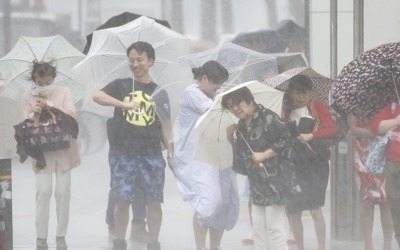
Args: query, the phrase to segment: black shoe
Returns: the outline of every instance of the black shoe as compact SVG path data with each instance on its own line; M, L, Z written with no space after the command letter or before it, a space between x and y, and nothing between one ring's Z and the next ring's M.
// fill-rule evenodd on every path
M160 244L158 240L154 240L153 242L147 243L147 250L161 250Z
M113 246L112 250L127 250L127 242L126 244L125 240L121 239L116 239L114 240L113 241Z

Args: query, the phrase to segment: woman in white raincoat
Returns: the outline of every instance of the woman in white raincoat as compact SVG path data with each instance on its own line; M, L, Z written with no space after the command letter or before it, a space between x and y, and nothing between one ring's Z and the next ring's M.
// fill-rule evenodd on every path
M228 71L219 63L211 60L207 62L202 66L192 70L196 83L192 84L185 89L180 99L180 111L179 116L180 134L178 142L175 144L174 161L174 172L176 177L177 185L185 201L189 202L195 211L193 219L193 226L196 245L198 250L206 249L206 242L207 232L209 233L210 241L210 250L215 250L220 249L220 243L224 230L232 229L237 220L239 208L239 204L235 173L229 168L220 171L215 167L200 161L194 160L196 148L195 127L197 121L213 104L213 100L218 90L221 86L228 78Z

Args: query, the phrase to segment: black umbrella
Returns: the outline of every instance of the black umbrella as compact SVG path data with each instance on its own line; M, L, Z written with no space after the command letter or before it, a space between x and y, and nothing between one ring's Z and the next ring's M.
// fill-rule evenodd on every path
M96 28L96 30L106 29L108 28L117 27L127 23L136 19L142 16L143 15L128 12L124 12L120 14L115 16L114 16L109 19L103 24ZM83 51L84 54L87 54L90 48L92 40L93 32L86 37L87 42ZM157 19L150 17L149 18L153 19L158 23L166 27L171 28L170 24L165 20Z
M234 37L231 41L233 43L244 47L253 50L263 53L280 53L285 52L286 48L284 41L279 37L277 32L274 30L261 29L263 30L256 30L258 31L246 32L240 33Z
M288 49L287 53L288 52L305 52L307 47L308 41L308 37L306 31L306 29L298 25L297 23L290 19L287 19L283 20L279 23L278 24L275 29L277 33L279 38L283 41L284 41L285 45Z

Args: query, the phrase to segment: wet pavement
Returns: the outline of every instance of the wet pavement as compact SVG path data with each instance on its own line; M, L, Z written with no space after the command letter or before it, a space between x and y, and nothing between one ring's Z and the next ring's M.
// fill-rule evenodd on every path
M70 250L90 250L94 249L105 250L111 250L111 245L108 239L108 230L104 220L109 186L109 173L106 149L101 152L83 158L81 166L73 170L72 179L72 192L69 229L66 239ZM35 243L35 230L34 207L35 191L34 176L30 166L29 160L23 164L14 159L13 164L13 207L14 249L34 249ZM192 229L192 221L193 211L187 203L183 202L177 189L171 172L167 168L165 191L165 201L163 205L163 222L160 236L160 240L163 250L195 250L195 246ZM241 240L250 234L250 226L247 207L247 197L243 194L245 178L237 175L241 202L240 215L236 226L224 234L221 246L223 250L251 250L253 246L241 244ZM327 224L327 249L336 250L363 250L363 243L359 241L330 241L330 204L328 199L323 210ZM307 250L317 250L315 234L311 217L307 211L303 215L305 246ZM52 205L48 239L49 249L55 249L55 206L53 198ZM373 234L375 249L382 249L382 239L378 212L376 212ZM289 250L296 250L296 246L290 245ZM397 248L393 241L393 250Z

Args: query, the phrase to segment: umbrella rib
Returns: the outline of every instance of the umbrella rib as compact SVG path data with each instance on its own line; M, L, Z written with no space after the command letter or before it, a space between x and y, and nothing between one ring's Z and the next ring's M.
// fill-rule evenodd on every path
M164 85L160 85L160 88L156 89L153 93L152 96L154 96L160 92L160 91L164 90L168 87L172 85L178 84L180 83L184 83L181 81L177 81Z
M8 81L8 82L12 82L21 75L22 75L28 71L30 71L30 69L27 69L23 71L18 74Z
M31 61L29 61L21 59L17 59L9 58L10 59L6 59L0 60L0 62L15 61L17 61L27 63L31 63Z
M36 54L34 52L31 46L26 40L24 37L21 37L21 39L25 42L29 49L32 53L33 57L37 60Z
M219 117L219 121L217 131L220 131L222 118L223 117L222 115ZM217 133L218 136L217 141L217 146L219 147L221 139L220 134L221 133ZM218 154L218 159L219 157L218 162L220 163L222 162L221 155L222 154ZM225 111L222 112L225 113ZM227 114L228 116L230 115L228 114Z
M42 61L43 61L46 55L49 50L49 49L56 39L57 38L53 39L46 49L46 50L43 54L43 56L41 60ZM52 60L52 61L56 59L55 58L53 59Z
M80 84L82 84L80 82L75 79L70 75L67 75L69 74L62 72L64 71L57 70L57 74L58 73L64 76L69 79L72 79Z
M126 47L117 35L116 38L125 50L125 52L127 48ZM140 34L139 33L139 35L140 35Z

